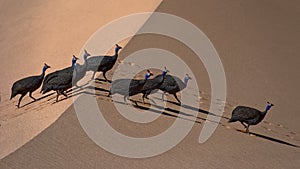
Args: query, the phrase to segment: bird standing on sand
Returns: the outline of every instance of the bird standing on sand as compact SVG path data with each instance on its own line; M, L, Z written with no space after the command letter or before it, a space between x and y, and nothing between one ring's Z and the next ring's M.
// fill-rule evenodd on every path
M80 87L77 84L77 82L81 80L85 75L87 70L88 64L87 59L89 55L90 57L90 55L85 49L84 52L84 57L83 55L84 60L84 64L82 65L76 65L76 71L74 71L73 78L73 85L74 83L76 87Z
M12 93L11 94L10 100L16 96L16 95L21 94L21 96L19 99L17 107L19 108L20 107L20 103L23 97L29 92L29 96L35 101L36 100L32 95L32 93L40 87L43 81L45 74L46 70L51 67L45 63L42 70L42 74L38 76L32 76L16 81L13 85L11 89Z
M139 92L143 87L147 81L153 74L150 70L147 70L147 72L145 76L145 79L140 80L138 79L118 79L113 81L108 95L109 96L117 93L123 95L124 97L124 102L126 102L126 97L128 100L128 97L138 94Z
M181 101L178 98L176 94L185 88L186 88L188 81L192 79L187 73L186 75L183 80L183 81L178 78L178 77L170 75L166 75L163 84L158 88L163 91L162 98L163 102L164 100L164 95L167 93L172 94L179 103L180 105Z
M117 44L115 44L115 55L111 56L95 56L88 59L88 66L87 70L90 71L94 71L94 72L91 79L94 79L96 72L103 72L103 76L106 82L107 81L109 80L106 77L106 72L112 69L114 65L115 64L119 54L118 54L120 49L122 49L122 47Z
M246 133L250 134L249 133L249 129L250 125L256 125L262 121L267 113L273 105L272 103L268 102L265 110L264 111L260 111L256 109L244 106L238 106L232 111L232 115L230 121L229 119L229 123L239 121L246 129Z
M57 77L60 74L73 74L73 70L76 65L76 63L79 58L77 58L77 57L73 55L72 59L72 63L71 66L68 67L61 70L58 70L47 75L46 76L44 79L43 84L41 91L41 93L44 92L44 93L49 92L46 90L50 90L46 87L48 87L47 83L53 78Z
M147 98L148 100L148 96L151 92L152 91L159 88L163 83L166 75L169 71L165 66L163 71L161 75L158 75L153 78L154 79L149 79L145 84L141 90L140 89L139 93L143 93L142 99L144 104L144 98Z
M56 91L57 95L56 97L56 101L58 101L58 98L60 94L62 94L66 97L67 97L67 93L63 92L72 87L73 71L74 70L76 69L76 61L79 59L73 55L72 62L72 66L61 70L56 71L47 75L44 80L43 83L42 90L41 88L41 93L44 94L52 90Z

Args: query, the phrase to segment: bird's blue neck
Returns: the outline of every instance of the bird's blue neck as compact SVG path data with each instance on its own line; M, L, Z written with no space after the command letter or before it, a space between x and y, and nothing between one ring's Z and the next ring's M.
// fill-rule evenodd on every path
M145 80L149 79L151 75L152 74L148 73L145 75Z
M47 67L45 65L42 70L42 74L46 74L45 73L47 69Z
M86 54L84 54L84 61L88 61L87 60L88 55Z
M269 109L270 110L271 107L273 107L269 104L266 106L266 111L265 109L266 113Z
M76 66L76 59L73 58L72 61L72 67L75 68Z
M115 50L115 56L117 56L119 51L119 47L116 47Z
M190 78L186 77L185 76L184 81L185 86L187 86L187 84L189 80L189 79Z
M164 78L167 73L167 71L165 70L162 71L162 75Z

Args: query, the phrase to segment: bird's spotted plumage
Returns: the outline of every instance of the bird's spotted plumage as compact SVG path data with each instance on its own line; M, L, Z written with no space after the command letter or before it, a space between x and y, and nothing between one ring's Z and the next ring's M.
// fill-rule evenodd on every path
M260 111L256 109L250 107L244 106L238 106L232 111L232 115L230 120L228 121L230 122L234 122L238 121L246 128L246 132L249 133L249 126L252 125L256 125L262 121L267 113L273 105L273 104L268 102L265 110L264 111Z
M147 74L146 74L144 79L118 79L113 81L108 95L109 96L117 93L123 95L124 97L124 102L126 102L126 97L127 99L130 95L131 96L138 94L141 89L142 89L149 78L153 75L151 71L149 70L147 70Z
M87 70L89 71L93 71L92 79L94 79L96 72L103 72L103 77L104 77L106 81L108 81L106 77L106 72L112 69L119 55L119 50L123 48L117 44L116 43L115 51L115 55L111 56L94 56L90 58L87 60L88 64L88 66Z
M33 100L37 100L32 96L32 93L40 87L43 81L45 73L48 68L50 68L51 67L46 64L45 63L42 70L42 74L38 76L32 76L25 78L19 80L14 83L11 89L11 95L10 99L14 98L16 95L21 94L21 96L19 99L17 107L19 108L20 107L20 103L23 97L28 93L29 93L29 95Z

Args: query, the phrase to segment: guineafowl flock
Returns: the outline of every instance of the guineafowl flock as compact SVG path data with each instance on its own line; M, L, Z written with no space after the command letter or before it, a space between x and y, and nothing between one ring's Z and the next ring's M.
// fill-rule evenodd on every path
M78 87L77 82L81 80L85 76L87 71L93 71L92 79L94 79L96 72L102 72L103 74L104 80L110 82L106 77L106 73L113 68L119 55L119 51L123 48L117 44L115 46L115 54L112 56L92 56L84 49L84 64L80 65L76 63L79 58L73 55L72 59L71 66L63 69L55 71L45 76L45 72L50 66L45 63L43 67L41 75L27 77L19 80L14 83L11 89L11 95L10 99L12 99L19 94L21 95L18 101L17 107L20 108L20 104L23 97L29 92L29 97L36 101L32 94L35 91L41 86L42 86L40 93L44 94L52 91L56 92L56 102L58 102L59 96L62 95L67 98L68 96L66 91L74 86ZM152 78L149 78L154 74L148 69L144 79L118 79L111 82L111 87L107 96L109 97L115 94L119 94L124 96L124 102L131 96L136 95L141 93L143 104L145 98L147 99L150 94L159 90L163 91L162 98L163 102L165 93L172 94L180 105L181 103L176 94L187 87L188 81L192 79L187 73L183 80L175 76L167 74L169 71L165 66L162 73ZM239 106L234 109L229 123L238 121L246 128L246 132L249 133L249 126L258 124L262 121L267 113L274 104L268 102L265 111L260 111L256 109L244 106Z

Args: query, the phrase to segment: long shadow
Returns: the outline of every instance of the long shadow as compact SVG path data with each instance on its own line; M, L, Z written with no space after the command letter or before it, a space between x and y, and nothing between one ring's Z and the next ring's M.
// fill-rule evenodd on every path
M91 86L89 86L85 88L87 88L93 90L101 91L108 92L110 91L102 88Z
M33 103L41 100L50 96L54 94L55 93L51 93L46 95L45 95L39 98L37 98L37 99L25 104L19 108L22 108L29 105Z
M146 107L139 105L133 104L134 107L142 110L148 110L154 113L160 114L171 117L178 118L192 122L194 122L200 124L202 123L196 120L194 120L196 121L192 120L182 117L178 116L168 113L167 111L179 113L184 114L186 114L178 111L179 110L175 110L170 108L166 108L159 106L157 106L160 110L158 110L153 109L148 107ZM127 103L116 101L115 102L115 103L124 104L125 104ZM141 103L140 101L130 100L131 101L135 102L139 102ZM165 110L162 112L163 111L159 111L161 110ZM188 115L191 116L193 115Z
M178 118L189 121L201 124L202 123L196 120L194 120L196 121L192 120L182 117L171 114L166 111L169 111L175 113L184 115L189 116L194 116L192 115L181 112L180 111L169 108L165 108L160 106L154 106L160 109L161 110L165 110L162 112L158 110L153 109L146 107L144 107L140 105L137 106L133 106L135 107L146 110L152 111L152 112L168 116Z
M96 78L95 80L102 82L106 82L111 83L113 82L111 80L107 80L107 81L104 79Z
M185 116L186 116L190 117L195 116L187 113L185 113L181 111L169 108L165 108L161 106L155 104L151 106L158 108L159 109L163 109L177 114L181 114ZM207 119L203 118L197 116L196 118L204 121ZM143 102L139 101L133 101L135 102L143 104ZM144 107L144 109L148 109L150 108ZM150 103L146 103L144 104L148 104ZM178 106L180 106L179 104ZM140 107L142 107L141 105ZM178 117L177 115L176 117Z
M300 148L300 146L286 142L286 141L281 140L267 136L260 134L251 132L249 133L257 137L270 141L275 142L281 144L282 144L293 147ZM243 130L236 129L236 131L240 132L245 133Z
M51 104L55 104L62 101L72 97L75 96L79 95L83 93L92 95L97 96L106 96L108 95L97 94L84 91L82 90L86 89L90 89L100 91L109 92L109 90L104 89L92 86L86 86L89 84L84 84L84 85L74 88L72 88L66 91L66 93L68 93L72 92L72 94L67 97L63 97L65 98L59 100L56 102L55 102ZM41 98L45 98L51 95L55 94L55 92L52 93ZM32 102L34 102L33 100Z
M229 120L230 118L224 116L220 116L206 110L205 110L198 108L187 105L182 104L181 106L187 109L194 110L192 111L197 111L204 114L208 115L209 114L214 116L223 118ZM179 106L181 105L177 102L172 101L168 100L165 100L166 102L174 104ZM163 100L161 99L156 97L156 99Z
M98 94L92 93L90 92L83 91L79 92L73 93L70 95L67 96L69 97L65 97L61 99L60 99L56 102L55 102L51 104L55 104L65 100L71 98L75 96L77 96L84 93L84 94L88 94L94 96L100 96L105 97L108 95Z

